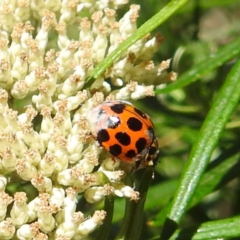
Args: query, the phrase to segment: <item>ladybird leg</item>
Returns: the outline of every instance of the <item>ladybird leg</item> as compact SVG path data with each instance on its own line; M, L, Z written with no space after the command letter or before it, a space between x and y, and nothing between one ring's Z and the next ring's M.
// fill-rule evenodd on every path
M135 166L136 170L140 169L141 167L140 168L141 164L141 161L139 160L135 162Z
M112 154L111 158L115 165L116 161L116 156L115 158Z

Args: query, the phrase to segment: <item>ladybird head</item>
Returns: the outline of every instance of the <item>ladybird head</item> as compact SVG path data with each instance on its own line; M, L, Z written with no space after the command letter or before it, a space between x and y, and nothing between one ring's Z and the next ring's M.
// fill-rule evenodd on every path
M156 137L155 137L152 143L148 149L148 150L144 158L145 164L148 166L153 166L157 164L158 162L159 151L158 146L158 141Z
M136 163L135 168L138 169L149 166L155 166L158 162L159 152L158 145L158 141L156 137L155 137L151 145L150 146L146 151L144 157L140 158L138 162L137 160Z

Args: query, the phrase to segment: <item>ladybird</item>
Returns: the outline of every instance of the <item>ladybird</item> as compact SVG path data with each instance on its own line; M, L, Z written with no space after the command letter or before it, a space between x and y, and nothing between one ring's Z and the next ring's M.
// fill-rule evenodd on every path
M149 116L137 108L127 101L113 100L107 100L89 111L87 118L89 123L92 135L100 145L109 152L112 156L116 157L125 162L136 162L140 160L145 166L151 165L155 165L159 150L158 149L158 142L156 137L155 137L153 124Z

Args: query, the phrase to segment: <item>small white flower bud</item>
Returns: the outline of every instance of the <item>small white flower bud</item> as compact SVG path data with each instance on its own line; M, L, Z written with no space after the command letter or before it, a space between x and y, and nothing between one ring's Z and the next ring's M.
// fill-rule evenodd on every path
M27 108L25 112L19 115L17 116L19 117L17 117L20 124L24 124L30 122L36 117L38 112L30 105L25 107L27 107Z
M85 157L84 158L80 160L78 165L82 172L85 173L89 173L93 171L94 167L98 165L99 164L98 159L98 154L99 150L97 146L96 148L96 145L91 145L81 154Z
M36 167L30 164L30 163L23 159L18 159L17 161L16 168L17 172L22 179L26 181L30 181L37 173L37 171Z
M123 86L124 83L122 79L120 78L112 78L111 81L114 86L119 86L117 87Z
M161 44L164 40L164 38L161 34L157 33L155 37L152 38L145 43L143 48L139 55L138 54L138 59L141 60L147 60L152 59L154 55L158 50Z
M23 22L27 21L30 17L30 9L29 5L30 5L29 1L23 1L18 3L16 8L14 12L14 16L16 21L19 22Z
M38 223L40 224L40 228L42 232L48 233L52 231L55 227L55 219L52 215L54 212L55 214L55 209L52 208L54 207L49 206L45 206L43 205L38 207Z
M20 80L16 82L15 82L11 90L11 92L12 96L16 99L23 99L27 95L29 91L29 87L28 86L24 80Z
M11 109L7 109L7 111L6 109L3 115L4 116L6 121L8 125L11 129L13 131L17 131L19 130L19 126L17 120L17 111L15 111Z
M6 191L5 190L7 183L7 178L5 176L1 175L0 176L0 192Z
M0 222L0 239L5 240L7 240L14 239L12 238L15 232L15 227L11 218L6 218L6 220Z
M72 217L76 210L77 204L77 191L73 188L69 188L65 190L67 195L64 200L63 207L62 205L63 215L64 221L69 221Z
M39 201L39 198L37 197L35 198L31 201L28 204L28 214L29 218L28 221L31 222L37 219L37 205Z
M23 52L16 56L14 63L12 67L11 73L14 78L19 79L23 79L26 75L28 71L28 65L27 60L28 62L28 55L27 57L26 53Z
M69 2L67 1L62 1L61 8L61 14L59 22L65 22L69 24L70 25L74 24L73 19L75 19L76 12L77 8L78 2L74 1L69 7Z
M119 166L121 162L119 159L115 158L113 159L112 157L108 157L110 158L107 158L102 162L99 170L103 169L109 171L113 171L114 169L118 169Z
M52 188L52 182L50 178L45 177L40 174L37 174L31 181L32 185L40 192L50 192Z
M55 28L58 33L58 41L57 43L60 49L63 50L61 49L66 49L70 42L70 40L67 34L67 28L66 30L67 25L62 21L61 22L59 21L58 25L55 27L57 28ZM57 62L61 62L60 58L58 61L57 59Z
M61 0L57 0L53 1L49 0L47 1L45 1L45 8L47 9L51 9L52 12L58 12L61 8Z
M123 100L128 100L130 97L131 92L126 87L122 87L121 89L114 91L112 93L115 97L116 99Z
M106 49L108 45L107 37L106 36L107 28L102 25L103 26L99 26L99 33L96 38L93 44L92 50L93 54L93 58L96 63L97 63L101 62L104 58L106 53Z
M142 86L138 85L133 93L131 93L131 99L136 100L143 98L147 96L153 96L155 95L154 91L153 87L154 89L153 85L151 86Z
M108 184L103 185L105 186L92 187L88 189L84 192L84 196L86 200L90 203L96 203L104 199L106 197L104 196L110 195L114 192L114 188L110 185Z
M42 78L36 76L40 76L36 73L39 71L43 71L42 74L44 74L44 69L38 68L40 69L36 69L35 71L30 72L30 74L26 76L24 80L26 84L29 88L29 91L33 91L37 90L39 84L41 79Z
M53 154L49 153L46 153L42 159L40 160L38 168L43 175L46 176L51 176L55 169L54 162L55 162L55 158L56 158Z
M25 158L28 162L34 166L38 166L39 163L41 159L41 156L38 150L36 149L30 149L26 151L25 154Z
M83 17L80 21L80 27L79 36L79 40L83 42L84 40L89 39L93 39L93 34L91 30L91 22L85 17ZM81 5L82 8L83 6L84 5L79 4L80 5Z
M95 203L99 202L104 199L105 195L104 197L103 191L103 187L92 187L85 190L84 195L85 198L87 202L91 203Z
M17 137L25 142L29 147L33 149L37 149L40 153L43 153L45 150L44 144L38 132L34 131L33 126L32 128L32 123L28 122L28 123L20 125L21 131L18 131L17 133Z
M68 157L66 149L67 142L64 136L56 129L53 130L56 130L53 134L48 144L48 152L55 156L54 162L55 171L59 172L67 168L68 166Z
M138 5L132 5L131 4L130 9L123 17L119 22L120 26L119 27L119 31L124 39L125 39L135 32L137 28L136 21L138 17L138 12L140 8L140 6Z
M39 201L37 202L38 220L38 221L41 231L48 233L52 231L55 227L55 219L52 215L59 211L58 207L54 205L50 205L49 202L50 195L45 193L39 195Z
M79 136L77 135L75 135L69 134L67 144L67 149L69 154L69 161L72 165L73 164L79 161L79 160L82 155L82 151L84 146L79 140Z
M27 200L26 193L22 192L18 192L14 194L14 203L12 208L10 212L10 215L15 226L19 227L24 224L28 221L28 208L26 202Z
M21 240L32 239L38 235L40 226L38 222L34 222L36 223L29 224L25 224L21 226L20 227L17 231L17 235L16 233L18 239Z
M49 200L49 204L52 205L53 205L59 208L60 209L63 204L65 196L65 192L63 188L61 187L62 188L53 187L51 190L50 195L51 195Z
M58 183L65 186L69 186L73 185L76 180L77 180L72 174L73 169L67 169L60 171L58 174L57 179ZM80 171L79 174L81 174Z
M16 166L17 159L15 154L12 150L10 146L6 146L0 154L2 157L2 164L5 169L10 172L14 171Z
M79 212L74 212L76 213L73 213L71 218L67 220L66 219L63 223L59 224L56 230L55 235L57 237L59 236L63 237L63 236L68 238L70 239L74 237L77 229L80 223L84 220L84 216L83 213Z
M0 192L0 204L1 202L0 207L0 221L3 221L6 215L7 210L7 206L13 201L12 197L11 197L6 193L4 192Z
M119 182L115 182L115 184L113 181L112 185L114 188L114 194L117 196L121 197L125 197L130 198L130 200L138 201L139 199L139 192L135 191L129 186L124 185L124 184Z
M54 13L49 11L50 10L45 9L43 18L42 19L42 25L40 30L39 30L35 39L38 41L39 49L40 50L45 51L47 43L48 43L48 37L49 31L50 31L52 27L56 26L56 17Z
M76 95L68 98L67 107L68 110L70 111L77 108L77 106L78 108L80 104L87 99L88 95L86 90L85 90L78 92Z
M95 211L94 215L90 218L85 221L79 225L77 232L77 235L83 236L87 236L90 233L98 226L103 222L105 218L107 213L105 211L101 210L102 211Z

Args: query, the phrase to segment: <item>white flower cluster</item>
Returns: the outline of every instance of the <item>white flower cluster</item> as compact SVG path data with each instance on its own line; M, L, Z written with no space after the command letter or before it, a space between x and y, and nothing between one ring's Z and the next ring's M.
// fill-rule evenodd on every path
M154 95L152 84L170 81L174 78L174 74L164 72L169 66L169 60L156 65L150 60L159 47L163 39L159 34L152 38L148 36L136 43L98 79L94 82L90 89L84 89L84 85L91 70L137 29L136 23L140 6L132 5L129 10L120 20L115 19L117 9L128 2L127 0L97 1L67 0L0 0L0 174L0 239L83 239L103 222L107 213L103 211L95 211L91 217L84 216L82 212L77 211L77 196L84 196L89 203L99 202L109 195L129 198L137 201L140 194L121 182L124 172L120 166L120 161L109 156L99 160L100 149L94 140L89 137L89 128L85 117L87 112L93 107L107 99L136 99ZM5 190L12 184L22 182L31 184L39 193L30 201L25 192L16 192L11 196ZM112 86L122 87L118 90L112 91ZM110 84L106 79L111 79Z

